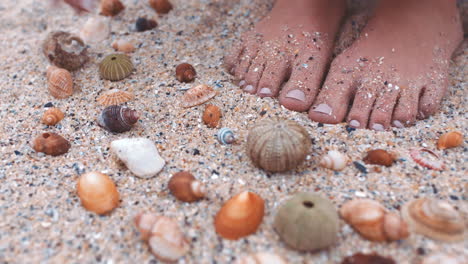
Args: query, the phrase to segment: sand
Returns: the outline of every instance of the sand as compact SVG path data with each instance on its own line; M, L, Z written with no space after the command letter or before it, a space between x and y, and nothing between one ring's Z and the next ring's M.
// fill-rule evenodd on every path
M61 30L76 33L91 15L77 16L68 8L50 9L44 1L23 0L19 1L0 1L0 93L1 97L0 112L2 123L0 127L0 263L159 263L140 239L132 221L134 215L143 209L175 218L191 243L191 250L179 263L228 263L245 254L262 251L276 252L292 263L339 263L344 257L357 252L373 252L392 257L399 263L415 263L426 255L437 252L468 255L467 242L443 243L413 233L409 239L391 243L372 243L361 237L341 219L338 243L327 250L314 253L301 253L290 249L281 242L272 225L276 209L280 203L298 191L313 191L330 198L337 207L352 198L365 197L380 201L388 210L396 212L405 202L418 197L433 197L450 202L467 216L467 145L442 151L435 148L438 136L453 129L467 133L467 72L468 48L461 49L451 63L449 92L437 114L409 128L378 132L367 130L348 130L345 124L325 125L310 121L304 113L296 113L283 108L273 99L262 99L243 93L231 83L232 79L221 67L223 55L231 44L272 6L272 1L171 0L176 8L166 16L158 17L145 1L125 0L126 10L111 21L112 33L107 39L89 48L91 59L83 69L73 73L75 92L70 98L59 100L52 97L47 90L45 73L48 62L41 52L41 42L51 30ZM296 121L306 127L314 143L306 161L295 170L284 173L271 174L254 167L245 153L247 130L257 121L268 116L278 116ZM244 190L254 191L265 200L265 217L257 233L236 241L224 240L215 234L212 218L226 200ZM113 158L109 150L110 142L123 137L147 137L155 143L167 164L157 177L145 180L136 177ZM83 209L75 192L78 176L89 171L103 171L114 180L121 194L121 205L108 216L99 216ZM97 126L96 119L103 107L96 102L97 96L113 88L133 91L136 99L126 104L142 113L141 119L131 131L121 134L112 134ZM200 121L204 105L185 109L178 105L184 89L201 83L210 85L220 93L209 102L220 107L223 113L221 126L234 130L241 143L234 145L221 145L215 137L217 129L208 128ZM112 52L111 43L120 38L134 40L138 48L131 56L137 70L131 76L119 82L100 80L97 64L104 56ZM362 163L366 150L383 148L398 154L398 161L391 168L366 165L368 173L364 174L351 164L341 172L334 172L317 166L320 158L327 150L336 149L346 153L352 160ZM207 198L195 203L180 203L168 192L167 185L170 175L181 170L189 170L207 186ZM31 147L32 139L44 131L55 132L70 140L72 147L64 156L52 157L37 153ZM446 164L446 169L440 172L429 170L416 164L409 156L409 148L426 147L438 153ZM181 84L175 78L174 67L181 62L189 62L197 69L198 76L194 84ZM57 125L49 128L39 122L48 103L63 110L67 116ZM154 17L160 25L154 30L140 33L131 30L138 16Z

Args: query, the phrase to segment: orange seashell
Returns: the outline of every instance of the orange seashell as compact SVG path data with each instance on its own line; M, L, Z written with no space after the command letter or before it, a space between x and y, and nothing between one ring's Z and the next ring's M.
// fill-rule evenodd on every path
M261 197L254 193L246 191L244 191L227 201L217 214L214 221L216 232L225 239L236 240L242 237L246 236L255 232L261 223L264 215L264 201Z
M194 87L190 89L183 95L181 105L185 108L191 107L205 103L207 101L215 96L216 96L216 91L212 88L206 85L202 84Z
M112 43L112 49L113 47L116 51L120 51L126 53L130 53L134 51L135 49L134 45L130 41L124 40L120 39L122 40L117 40Z
M439 156L431 150L424 148L418 149L420 148L414 148L410 150L410 155L416 163L427 168L435 170L442 170L446 167L445 166L442 160L440 160Z
M205 108L202 118L203 121L208 127L213 128L217 127L219 125L219 121L222 115L220 110L217 106L209 104Z
M124 103L133 99L134 95L131 93L126 91L122 91L117 89L113 89L109 91L104 93L96 99L102 105L108 106L113 105L118 105Z
M61 155L65 153L69 150L71 146L69 142L61 136L57 134L53 133L43 133L34 140L33 145L33 149L37 152L42 152L48 155L55 156Z
M176 68L176 78L181 82L187 82L185 83L191 82L195 79L196 75L196 72L193 66L187 63L181 63L183 64L179 64Z
M178 199L185 202L192 202L201 199L205 194L205 190L201 182L197 180L192 174L186 171L182 171L174 174L171 178L168 184L168 187L172 194Z
M88 210L94 212L98 214L107 214L119 205L119 193L113 181L105 174L98 172L90 172L80 176L77 185L77 193L80 199L83 206Z
M456 147L462 145L463 141L463 136L460 132L456 131L452 131L442 135L439 139L437 145L438 149L444 149Z
M55 66L49 66L47 70L48 89L51 95L57 98L61 99L69 97L73 94L73 81L70 72L65 69L62 69Z
M387 167L392 165L395 159L394 155L393 155L386 151L382 149L376 149L368 152L365 158L363 159L366 164L373 164L387 166Z
M54 125L61 121L64 117L64 114L60 109L56 108L49 108L49 109L45 111L43 116L41 120L42 122L43 123L47 125Z
M149 0L149 3L151 6L157 13L162 14L167 14L172 8L172 4L167 0Z
M106 16L114 16L118 14L125 9L125 6L118 0L101 0L101 10L100 14Z

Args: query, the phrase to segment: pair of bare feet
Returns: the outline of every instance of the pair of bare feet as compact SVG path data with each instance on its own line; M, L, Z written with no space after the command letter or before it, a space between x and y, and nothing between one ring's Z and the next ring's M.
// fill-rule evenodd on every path
M381 132L392 126L400 128L414 124L415 120L426 118L437 111L448 86L448 69L451 56L463 38L462 28L455 0L381 0L357 41L332 61L329 68L335 38L346 10L345 0L277 0L273 10L249 32L245 33L238 44L234 46L224 60L228 71L238 79L240 88L249 93L256 94L261 97L278 97L280 104L291 110L300 111L308 111L310 119L319 122L335 124L346 120L351 127L373 129Z

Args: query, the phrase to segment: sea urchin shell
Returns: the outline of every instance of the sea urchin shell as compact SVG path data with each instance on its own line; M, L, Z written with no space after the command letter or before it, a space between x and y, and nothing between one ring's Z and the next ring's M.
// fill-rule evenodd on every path
M113 81L117 81L125 78L130 75L134 68L131 59L127 55L123 54L111 54L106 56L100 64L99 67L100 74L102 78Z

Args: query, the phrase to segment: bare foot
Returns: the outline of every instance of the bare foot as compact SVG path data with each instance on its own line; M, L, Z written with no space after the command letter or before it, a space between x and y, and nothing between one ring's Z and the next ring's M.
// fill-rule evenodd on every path
M309 113L311 119L319 122L330 123L338 123L346 118L350 126L358 128L370 128L381 132L391 126L403 127L412 125L417 118L426 118L436 112L447 89L449 60L452 54L463 38L462 28L455 0L428 0L423 2L416 0L383 0L356 42L333 61L326 80Z
M244 34L241 40L229 53L225 58L226 67L239 81L239 86L245 91L263 97L275 97L279 95L280 103L290 109L298 111L307 111L312 104L322 80L332 52L334 39L345 11L345 0L277 0L275 6L268 16L258 23L254 29Z

